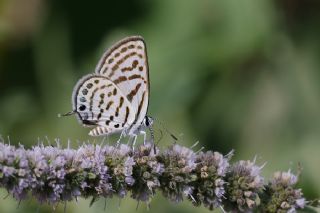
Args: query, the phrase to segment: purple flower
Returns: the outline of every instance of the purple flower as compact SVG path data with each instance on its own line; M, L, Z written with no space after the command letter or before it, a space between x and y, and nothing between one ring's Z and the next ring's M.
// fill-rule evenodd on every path
M14 167L8 166L3 166L2 171L4 175L4 176L9 177L9 176L13 176L13 175L16 171Z
M164 170L162 174L162 178L160 178L161 188L163 195L172 201L177 203L183 201L184 191L187 190L189 195L191 194L192 188L190 188L190 183L196 179L196 175L193 174L193 172L196 167L196 155L191 149L175 144L165 151L161 156L160 161L164 166Z
M229 171L226 176L226 182L228 182L228 185L226 185L226 200L224 200L224 205L227 210L244 212L249 211L260 204L259 199L260 201L259 193L263 192L264 184L264 178L260 175L262 167L255 165L255 161L239 161L230 167Z
M210 209L213 209L217 207L222 205L222 199L225 193L225 187L224 189L225 182L223 179L226 174L227 170L229 166L228 158L224 157L221 153L208 151L204 153L202 152L199 153L196 160L197 168L196 166L195 172L197 176L197 180L193 184L193 192L189 197L194 201L193 204L195 205L199 205L203 203L204 206Z
M289 212L293 213L297 212L297 209L302 209L305 207L306 203L305 199L302 194L301 189L295 189L294 187L298 180L298 177L291 173L291 171L286 172L275 172L272 179L266 187L266 188L272 195L270 199L263 201L265 206L269 211L280 212Z
M249 212L255 210L261 210L265 212L295 212L306 205L306 201L300 189L295 188L298 178L290 172L277 172L269 183L265 185L261 174L261 168L251 161L240 161L229 166L230 155L224 156L217 152L205 152L195 153L191 149L175 144L162 152L151 143L140 145L133 150L130 146L122 144L118 146L84 144L77 149L62 149L58 142L57 147L40 145L27 150L22 146L16 147L0 142L0 186L4 188L18 200L26 199L28 195L32 195L41 203L55 204L76 199L80 196L87 198L92 196L94 201L101 197L108 197L117 196L121 198L130 193L131 197L139 201L149 203L158 189L162 191L163 195L170 200L176 202L182 201L185 197L191 200L194 205L202 204L210 210L222 205L227 210L241 212ZM258 205L261 198L261 206Z
M135 164L133 157L129 157L125 160L124 165L124 175L127 176L131 176L132 174L133 167Z
M130 186L132 186L135 182L134 178L130 176L129 176L125 178L125 182Z

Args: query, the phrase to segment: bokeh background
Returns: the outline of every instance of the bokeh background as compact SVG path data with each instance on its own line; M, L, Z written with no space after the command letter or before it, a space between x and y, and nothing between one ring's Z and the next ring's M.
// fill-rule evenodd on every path
M300 184L307 198L311 199L320 196L320 98L320 0L228 0L199 0L195 1L175 0L104 1L52 0L0 0L0 134L6 139L8 135L12 144L21 143L29 147L48 137L52 141L59 137L64 144L69 138L76 147L77 141L93 140L87 136L88 130L78 124L75 117L58 118L56 114L71 111L71 95L74 85L81 76L94 71L95 66L104 50L116 41L128 35L142 35L147 42L149 59L151 84L151 96L149 114L161 120L168 129L179 136L181 143L190 146L197 141L207 149L212 149L226 154L233 148L236 152L234 159L253 159L256 155L258 165L267 162L262 174L269 178L274 171L291 169L296 172L299 162L303 168ZM18 203L10 198L0 200L0 212L52 212L52 206L40 206L32 200L22 202L17 209ZM203 208L193 208L189 201L175 205L157 195L151 205L152 212L209 212ZM67 212L104 212L104 199L89 208L89 199L67 204ZM129 198L120 201L115 198L107 201L107 212L132 212L137 203ZM165 137L159 144L164 147L171 143L171 138ZM147 211L145 204L141 204L137 212ZM56 212L63 212L63 205L59 205ZM0 196L5 198L6 192L0 189Z

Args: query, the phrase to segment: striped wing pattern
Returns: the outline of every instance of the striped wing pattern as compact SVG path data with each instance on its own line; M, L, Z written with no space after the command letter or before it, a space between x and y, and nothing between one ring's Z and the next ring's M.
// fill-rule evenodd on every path
M87 75L79 81L73 96L74 98L74 109L76 109L78 117L82 124L89 127L96 127L88 133L93 136L104 135L121 131L125 128L128 128L134 121L134 114L130 103L119 88L110 80L103 76L91 75Z
M89 135L95 136L102 135L106 135L122 131L133 127L138 128L146 115L148 106L149 90L149 83L147 57L145 44L143 38L138 36L131 36L120 41L106 51L97 66L95 74L88 75L79 80L74 89L73 96L73 110L77 113L78 119L85 127L96 127L90 131Z
M106 52L101 59L96 68L96 73L105 76L114 82L124 93L131 104L136 116L135 123L140 124L144 118L147 112L149 95L149 89L148 62L145 42L141 36L132 36L122 40L117 43L108 50Z

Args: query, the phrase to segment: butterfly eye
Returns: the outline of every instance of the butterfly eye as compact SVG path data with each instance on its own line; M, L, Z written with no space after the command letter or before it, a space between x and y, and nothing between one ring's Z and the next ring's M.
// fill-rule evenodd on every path
M149 118L147 116L145 119L145 125L148 127L150 125Z

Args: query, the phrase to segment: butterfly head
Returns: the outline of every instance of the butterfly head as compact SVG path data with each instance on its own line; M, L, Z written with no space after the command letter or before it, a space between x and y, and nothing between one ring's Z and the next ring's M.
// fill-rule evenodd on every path
M145 116L145 118L144 118L142 123L143 123L144 126L149 128L150 127L153 125L154 119L153 118L149 116Z

